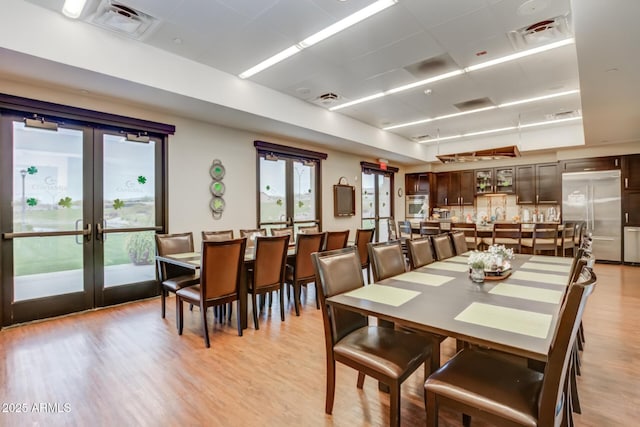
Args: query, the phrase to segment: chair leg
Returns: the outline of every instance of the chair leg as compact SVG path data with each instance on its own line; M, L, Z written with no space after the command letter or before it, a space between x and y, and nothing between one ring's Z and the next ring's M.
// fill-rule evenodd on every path
M315 288L316 292L315 293L316 307L319 311L320 308L319 297L317 290L317 287Z
M298 283L294 283L294 301L296 316L300 316L300 303L301 305L300 299L301 287Z
M335 392L335 361L331 358L327 358L327 372L326 381L325 414L332 414Z
M432 337L432 352L430 362L430 372L434 372L440 368L441 361L440 354L440 341L438 337ZM426 381L426 376L425 379Z
M462 416L462 423L464 427L470 427L471 425L471 416L463 413Z
M389 425L393 427L400 427L400 384L396 384L390 387L390 421Z
M183 329L183 322L184 324L183 317L184 319L183 310L183 306L181 298L177 297L176 295L177 313L178 331L179 335L182 335Z
M205 346L210 349L210 343L208 331L207 318L206 312L207 312L206 308L203 303L200 303L200 308L202 315L203 330L204 334Z
M280 303L280 307L281 321L283 321L283 323L285 319L284 306L284 288L281 286L279 293ZM271 301L273 298L273 294L271 297Z
M238 336L243 336L242 324L241 319L241 312L239 304L240 304L240 300L238 299L237 301L238 307L236 307L236 312ZM233 303L228 303L231 304Z
M425 391L425 404L427 416L427 427L438 427L438 407L435 393Z
M227 308L228 312L228 316L227 318L229 323L231 322L233 309L233 303L228 303Z
M581 407L579 399L578 391L577 386L577 378L574 363L570 362L571 364L569 373L570 377L569 381L570 389L571 401L572 411L576 413L581 414Z
M253 317L254 327L257 331L259 328L258 319L256 301L256 297L255 290L251 292L252 304L252 309Z
M358 372L357 387L358 389L362 389L364 384L365 378L366 377L364 373L360 372Z
M163 319L165 318L166 310L166 302L167 292L163 287L161 290L161 315Z

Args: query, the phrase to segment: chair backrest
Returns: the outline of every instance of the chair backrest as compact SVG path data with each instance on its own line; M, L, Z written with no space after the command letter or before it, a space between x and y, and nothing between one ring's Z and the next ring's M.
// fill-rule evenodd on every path
M461 255L469 250L464 232L460 231L457 231L450 233L451 241L452 239L453 246L457 255Z
M318 225L314 225L312 226L302 226L298 228L298 233L302 234L306 234L319 233L319 227Z
M420 235L436 235L441 233L442 232L441 227L441 225L439 221L423 221L421 222L420 223Z
M186 233L162 234L156 234L155 238L158 255L162 256L180 253L194 252L193 233L188 232ZM171 278L190 273L191 270L178 266L161 262L159 264L160 280L163 281Z
M220 231L202 231L202 240L212 241L216 241L227 240L233 239L233 230L224 230Z
M388 240L394 240L398 239L398 233L396 228L395 221L391 216L387 221Z
M253 288L258 289L281 283L283 284L286 264L288 247L290 236L285 234L285 235L268 237L258 236L255 243L255 258L253 272Z
M405 272L405 259L402 252L401 242L395 241L376 243L368 243L369 258L371 263L374 280L376 282Z
M431 237L433 245L437 260L441 260L449 258L455 255L454 254L451 240L448 234L442 234Z
M431 263L435 262L435 257L434 257L431 238L428 236L423 237L407 241L408 254L410 265L412 270Z
M401 238L412 238L412 232L411 223L408 221L398 221L398 233L399 233L398 237Z
M343 231L330 231L326 232L325 246L325 250L329 251L330 250L340 249L346 247L347 245L350 230L345 230Z
M522 227L522 223L496 223L493 225L492 244L498 244L503 245L508 248L511 248L519 252L521 251Z
M565 222L563 226L561 247L566 248L570 248L575 246L574 238L576 229L576 224L573 222Z
M325 233L314 233L312 234L298 234L296 241L296 256L294 274L295 275L294 280L298 281L303 280L313 280L315 274L313 268L311 257L312 253L321 251L324 241Z
M558 223L535 223L533 230L533 250L552 250L556 251L556 249L558 238Z
M586 224L584 221L580 221L575 223L574 240L575 243L578 247L582 246L583 239L586 228Z
M238 239L221 241L202 241L202 247L200 281L202 299L206 300L238 294L240 284L241 270L243 265L247 238Z
M586 303L588 297L592 292L597 280L595 274L590 277L588 282L571 285L567 296L561 310L552 342L544 373L544 378L538 401L538 425L559 425L558 421L562 417L564 410L562 404L566 405L567 395L562 395L572 350L574 344Z
M356 234L356 243L357 251L359 255L362 268L369 266L368 243L373 241L375 229L357 229Z
M349 310L342 310L326 305L326 298L364 287L364 283L359 254L354 246L341 249L312 254L312 258L316 279L316 290L322 310L324 325L326 349L328 358L332 359L333 345L345 336L355 330L368 324L367 317Z
M293 237L293 227L285 227L281 228L271 228L270 232L272 236L283 236L285 235Z
M245 237L247 238L247 242L246 246L248 247L252 247L254 246L256 237L261 236L266 236L267 234L266 229L242 229L238 231L240 231L240 235L241 237Z
M477 226L475 223L457 222L451 224L450 232L454 232L459 231L464 233L465 237L471 237L477 240Z

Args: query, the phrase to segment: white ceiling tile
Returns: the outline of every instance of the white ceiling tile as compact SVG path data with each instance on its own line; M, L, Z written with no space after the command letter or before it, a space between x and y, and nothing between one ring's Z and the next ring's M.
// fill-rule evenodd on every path
M427 28L433 27L460 17L488 6L486 0L402 0L400 5L410 11L413 16Z
M281 0L214 0L220 3L251 19L254 19L278 3Z
M336 22L336 19L317 6L310 0L281 0L264 13L257 17L255 22L266 28L270 28L274 31L278 31L295 43L299 42L322 29Z

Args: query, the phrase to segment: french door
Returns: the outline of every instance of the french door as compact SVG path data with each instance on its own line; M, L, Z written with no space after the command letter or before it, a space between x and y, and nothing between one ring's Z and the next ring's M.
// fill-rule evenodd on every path
M393 174L388 172L374 171L365 169L362 173L362 194L361 198L362 204L362 228L375 228L375 233L374 240L377 242L384 242L390 240L390 227L393 226Z
M98 307L154 295L159 292L155 278L155 231L162 229L162 137L146 137L114 128L59 122L54 118L27 121L23 115L1 115L1 167L0 195L5 202L0 208L1 248L1 266L2 324L6 325Z

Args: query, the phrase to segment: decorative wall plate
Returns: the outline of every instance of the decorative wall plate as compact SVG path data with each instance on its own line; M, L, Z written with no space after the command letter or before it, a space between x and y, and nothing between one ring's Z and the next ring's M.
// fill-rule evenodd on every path
M211 177L215 180L221 180L225 175L226 171L220 160L216 159L215 160L214 159L210 168L210 173Z
M225 206L225 202L223 198L219 197L213 197L210 203L210 208L213 213L217 213L221 214L224 209Z
M212 195L216 196L220 196L224 195L225 191L225 186L223 182L221 181L213 181L210 187L210 191Z

